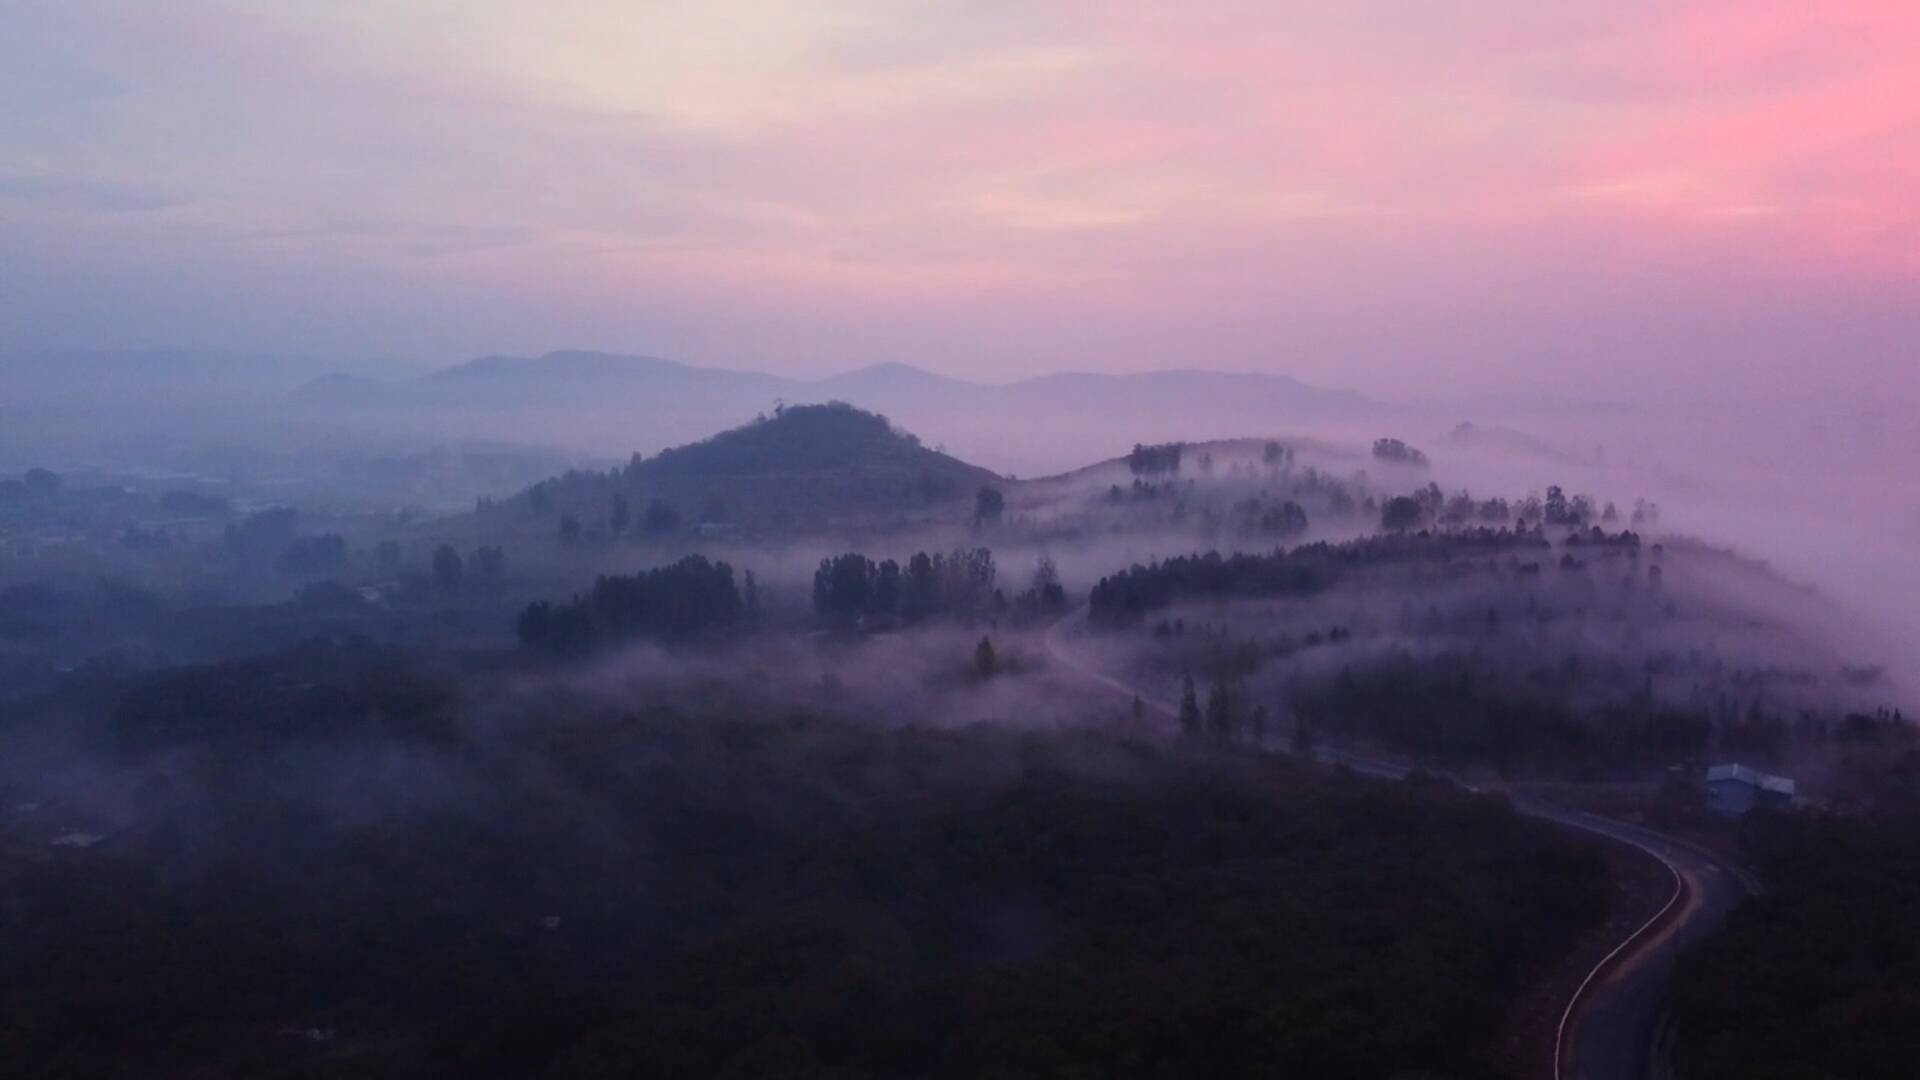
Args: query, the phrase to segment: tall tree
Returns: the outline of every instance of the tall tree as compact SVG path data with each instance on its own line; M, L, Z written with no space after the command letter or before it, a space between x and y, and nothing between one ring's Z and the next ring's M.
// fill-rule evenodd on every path
M1183 674L1181 699L1179 709L1179 726L1182 736L1195 737L1201 734L1203 721L1192 674Z
M441 544L435 550L432 562L436 584L444 592L450 593L458 591L461 584L464 568L463 560L456 550L449 544Z
M1211 682L1206 708L1207 733L1214 740L1222 743L1232 741L1236 733L1237 721L1232 688L1225 678L1217 677Z
M29 494L39 497L50 497L59 493L63 484L63 479L57 474L45 468L35 467L27 470L23 475L22 483Z
M1555 485L1548 487L1543 507L1544 519L1547 524L1558 525L1571 523L1572 519L1567 498L1562 488Z
M1403 532L1417 527L1423 518L1425 511L1419 499L1407 496L1397 496L1388 500L1381 510L1381 529L1393 532Z
M671 532L680 526L680 515L675 508L663 500L657 498L650 501L643 517L643 525L648 532L657 533Z
M980 640L974 652L974 664L977 674L984 678L990 678L997 672L998 666L997 656L989 638L984 635Z
M1296 712L1294 725L1290 741L1290 749L1294 756L1305 759L1311 759L1314 754L1315 740L1311 724L1305 716Z
M1003 516L1005 507L1004 495L996 488L989 486L983 486L977 491L975 523L977 526L998 524Z
M504 569L504 549L497 545L480 545L473 554L472 562L477 576L491 580L495 580L501 577Z

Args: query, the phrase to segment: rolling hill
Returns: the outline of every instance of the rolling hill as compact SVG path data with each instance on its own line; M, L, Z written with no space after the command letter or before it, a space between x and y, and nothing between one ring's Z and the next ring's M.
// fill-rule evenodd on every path
M743 426L646 458L636 454L628 466L608 472L573 472L538 483L500 508L500 512L528 512L544 517L574 516L586 529L613 528L616 500L625 499L635 531L697 524L743 528L804 527L862 514L900 514L971 500L980 487L1002 481L997 474L922 445L916 437L893 426L885 417L838 402L782 407Z

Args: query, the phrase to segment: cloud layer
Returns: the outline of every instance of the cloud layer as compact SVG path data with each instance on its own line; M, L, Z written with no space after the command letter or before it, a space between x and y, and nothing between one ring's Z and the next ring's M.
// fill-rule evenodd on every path
M1175 365L1280 370L1384 393L1555 387L1622 396L1659 383L1700 395L1722 386L1878 400L1914 390L1920 260L1920 9L1903 2L1500 0L1463 7L1415 0L1217 4L1195 15L1161 3L635 4L570 0L534 6L488 0L290 1L269 5L182 0L130 13L120 2L0 3L0 346L177 342L429 358L579 344L805 371L897 358L987 376L1058 367L1122 370Z

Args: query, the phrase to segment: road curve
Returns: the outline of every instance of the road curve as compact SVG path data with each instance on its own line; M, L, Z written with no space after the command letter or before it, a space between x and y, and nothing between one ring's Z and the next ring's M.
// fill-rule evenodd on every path
M1675 889L1666 907L1623 939L1585 978L1562 1010L1550 1074L1556 1080L1644 1080L1651 1072L1653 1049L1678 954L1687 946L1718 929L1735 907L1755 890L1751 879L1694 844L1627 822L1562 807L1532 796L1510 796L1511 805L1524 815L1628 845L1659 860L1674 876ZM1093 683L1124 696L1137 698L1145 707L1168 718L1177 718L1176 708L1106 672L1068 644L1071 634L1086 635L1084 606L1059 619L1048 630L1043 641L1051 661ZM1316 757L1378 778L1399 779L1412 770L1404 763L1321 747Z

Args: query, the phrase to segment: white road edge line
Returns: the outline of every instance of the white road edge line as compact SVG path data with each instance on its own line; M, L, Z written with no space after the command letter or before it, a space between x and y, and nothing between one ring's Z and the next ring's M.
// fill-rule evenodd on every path
M1685 880L1676 866L1658 851L1634 839L1606 832L1571 821L1574 826L1604 838L1626 843L1654 857L1673 875L1675 886L1674 892L1665 905L1632 934L1622 941L1590 970L1570 999L1556 1029L1553 1063L1553 1080L1562 1080L1567 1031L1575 1011L1591 985L1620 954L1632 946L1664 919L1686 893Z

